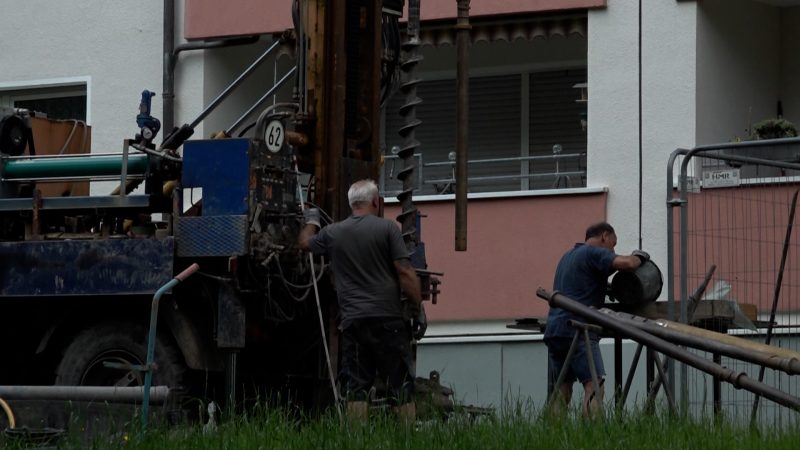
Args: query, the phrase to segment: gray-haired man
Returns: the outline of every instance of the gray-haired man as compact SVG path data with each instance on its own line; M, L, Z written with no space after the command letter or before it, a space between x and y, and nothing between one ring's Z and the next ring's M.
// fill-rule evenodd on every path
M411 328L404 318L400 294L401 289L413 306L421 303L420 285L396 222L379 217L379 197L377 185L371 179L354 182L347 194L352 213L348 218L320 229L319 211L311 209L306 211L306 223L298 239L298 247L330 258L340 310L341 349L342 357L339 379L344 395L348 400L347 412L352 418L365 419L368 411L367 395L376 376L386 382L390 399L398 408L399 414L406 419L413 419L415 412L413 397L414 378L411 345Z

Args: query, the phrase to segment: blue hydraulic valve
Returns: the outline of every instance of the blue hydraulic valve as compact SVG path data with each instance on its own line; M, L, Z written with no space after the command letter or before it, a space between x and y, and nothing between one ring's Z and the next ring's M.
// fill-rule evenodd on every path
M136 118L137 125L140 129L140 133L136 135L136 140L142 142L147 145L150 144L157 134L160 129L161 125L159 120L151 115L151 99L156 93L148 90L142 91L141 101L139 107L139 113Z

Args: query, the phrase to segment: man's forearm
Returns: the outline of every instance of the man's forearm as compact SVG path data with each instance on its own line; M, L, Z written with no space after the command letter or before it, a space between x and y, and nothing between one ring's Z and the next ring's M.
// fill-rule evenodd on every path
M311 224L307 224L302 227L300 234L298 236L297 245L301 250L308 251L310 250L309 243L310 241L317 232L317 226Z

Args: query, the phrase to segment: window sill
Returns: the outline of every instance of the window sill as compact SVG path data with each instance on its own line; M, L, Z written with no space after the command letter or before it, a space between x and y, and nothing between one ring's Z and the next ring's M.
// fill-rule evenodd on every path
M505 198L528 197L556 196L561 195L583 195L609 192L607 187L586 187L582 188L546 189L538 190L514 191L476 193L468 193L467 200L482 199L496 199ZM425 195L413 196L413 202L452 201L455 199L455 194L447 194L443 195ZM400 202L395 196L385 197L384 202L387 204L395 204Z

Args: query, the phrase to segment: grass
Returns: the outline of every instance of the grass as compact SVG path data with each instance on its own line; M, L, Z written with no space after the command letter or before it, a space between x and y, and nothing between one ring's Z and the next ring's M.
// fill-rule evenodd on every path
M736 427L723 420L694 420L663 415L627 414L604 420L584 420L573 413L561 418L544 417L538 414L518 411L502 417L491 416L474 419L457 415L447 420L435 420L404 425L387 416L374 417L367 423L341 425L334 413L313 419L299 419L282 411L259 408L254 412L220 424L215 432L203 433L203 424L188 424L175 427L152 428L143 434L135 426L138 420L132 420L129 426L115 433L96 438L90 443L81 442L79 434L70 434L61 441L59 448L134 449L347 449L489 449L628 449L795 449L800 441L800 428L760 431ZM26 448L18 443L0 440L0 448Z

